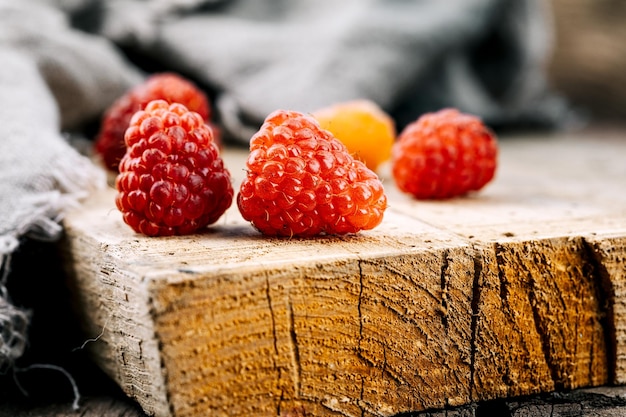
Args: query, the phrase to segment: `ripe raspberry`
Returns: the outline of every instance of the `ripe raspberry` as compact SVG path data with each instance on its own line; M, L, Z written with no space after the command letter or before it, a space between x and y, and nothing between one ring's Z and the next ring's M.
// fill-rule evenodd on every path
M118 165L126 150L124 139L124 134L134 113L143 109L151 100L162 99L170 103L179 102L192 111L199 113L204 120L208 121L211 115L208 99L202 91L189 81L174 73L159 73L151 76L143 83L133 88L113 103L104 115L99 133L95 142L95 150L101 157L106 167L112 171L118 171Z
M135 113L124 136L128 149L119 166L120 172L116 179L116 205L123 214L124 221L136 231L149 236L157 236L190 234L216 221L232 203L233 193L229 171L225 169L217 147L213 141L211 130L205 125L201 116L178 103L169 104L163 100L156 100L149 103L144 110Z
M374 102L363 99L339 103L316 111L312 114L318 121L321 127L329 131L346 146L349 151L358 159L364 162L368 168L376 171L382 163L390 159L391 155L391 149L396 137L395 125L392 118Z
M445 109L438 112L425 114L405 128L400 135L392 150L392 173L399 189L421 199L431 199L448 198L464 194L470 191L482 189L494 176L498 149L496 137L477 117L461 113L455 109Z
M387 201L382 184L378 177L361 162L351 157L344 145L329 132L322 129L314 118L295 111L278 110L268 116L260 129L251 139L249 156L247 160L247 175L241 185L237 200L241 215L265 235L292 236L312 236L322 234L346 234L374 228L381 222Z

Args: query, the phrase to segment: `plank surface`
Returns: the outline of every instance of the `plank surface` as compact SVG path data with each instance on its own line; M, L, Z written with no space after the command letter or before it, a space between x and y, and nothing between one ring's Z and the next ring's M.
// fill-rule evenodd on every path
M104 191L66 219L65 251L76 303L88 335L103 335L89 346L97 363L149 414L160 416L236 415L302 415L389 416L397 413L456 406L484 400L626 381L625 313L626 225L626 140L609 135L503 138L497 179L480 193L447 201L419 202L399 192L386 172L381 173L391 204L380 227L354 236L307 239L272 239L261 236L232 207L219 222L202 233L188 237L146 238L131 232L113 205L113 190ZM242 175L245 152L226 149L226 163L238 181Z

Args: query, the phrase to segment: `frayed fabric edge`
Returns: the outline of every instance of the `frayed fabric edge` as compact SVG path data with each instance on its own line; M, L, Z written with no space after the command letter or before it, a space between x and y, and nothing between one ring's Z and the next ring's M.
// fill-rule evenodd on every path
M15 361L23 355L27 343L31 312L13 305L6 286L11 269L11 256L19 246L21 237L27 237L39 240L54 241L60 237L63 229L61 222L68 211L78 208L83 200L93 192L106 186L106 175L104 171L91 162L88 158L76 153L77 158L70 163L58 164L56 160L52 162L53 179L58 188L41 193L28 200L28 213L13 231L0 236L0 373L5 373L11 369L15 371L24 371L15 368ZM80 395L73 379L67 372L54 365L40 365L33 366L60 370L65 373L72 384L74 395L73 409L77 409Z
M99 167L82 155L76 153L76 158L69 163L65 160L62 165L55 161L51 161L52 178L56 188L30 197L27 201L29 205L29 212L15 228L13 232L0 237L0 254L13 252L19 245L19 238L26 236L34 239L46 241L54 241L60 237L62 230L61 222L68 212L79 207L82 201L95 191L106 187L106 174L103 169Z
M12 368L14 363L24 352L27 341L27 331L30 321L30 311L21 309L12 304L5 284L10 270L11 253L0 254L0 373L5 373L8 369Z

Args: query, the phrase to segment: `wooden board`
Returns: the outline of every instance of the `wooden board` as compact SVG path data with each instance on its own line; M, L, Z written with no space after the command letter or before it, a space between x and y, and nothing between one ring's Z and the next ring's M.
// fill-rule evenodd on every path
M88 346L97 362L148 414L160 416L240 415L245 416L389 416L396 413L467 404L476 401L626 381L626 140L609 134L507 138L501 140L500 167L495 181L478 194L446 201L420 202L398 192L387 172L382 174L391 203L383 222L377 229L353 236L306 239L272 239L261 236L240 217L235 207L204 233L186 237L146 238L131 232L113 205L113 190L103 191L65 219L66 237L63 243L76 303L87 336L100 337ZM242 176L245 152L226 149L225 161L237 180Z

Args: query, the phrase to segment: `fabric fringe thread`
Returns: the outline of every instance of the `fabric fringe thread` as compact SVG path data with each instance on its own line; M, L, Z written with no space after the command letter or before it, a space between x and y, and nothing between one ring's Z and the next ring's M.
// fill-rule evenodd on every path
M86 197L90 191L103 187L106 183L104 172L95 166L86 158L78 157L71 166L56 167L54 178L60 190L52 190L34 198L31 202L30 215L25 218L24 222L16 227L15 233L0 236L0 372L5 373L24 352L27 342L27 330L30 323L30 312L12 304L6 285L10 272L11 255L19 245L19 237L24 235L43 241L53 241L59 238L63 230L59 223L67 210L78 206L78 201Z
M7 278L10 270L10 266L11 254L2 254L0 260L0 342L0 372L5 373L24 352L27 340L27 331L30 321L30 313L13 305L10 300L6 285Z
M75 411L79 410L81 397L77 383L69 372L59 366L48 364L33 364L23 368L19 368L14 365L15 361L24 353L27 341L27 333L30 322L31 315L29 311L18 308L10 302L9 295L6 287L6 283L10 268L11 254L2 254L0 260L0 373L4 374L13 369L13 376L16 384L25 397L29 395L20 384L17 378L17 374L37 369L44 369L57 371L64 375L72 387L74 397L71 408Z
M28 342L28 330L31 319L31 312L13 305L6 285L10 275L12 254L19 246L22 236L42 241L57 241L63 232L61 221L67 211L78 207L80 202L92 192L106 186L106 173L87 158L75 153L70 163L62 164L55 160L50 162L51 180L55 187L32 197L29 201L30 205L22 223L17 225L13 232L0 236L0 373L5 374L12 370L15 381L20 390L27 396L27 392L20 387L17 374L39 369L45 369L61 372L70 382L74 395L72 410L78 410L81 397L75 379L64 368L50 364L32 364L23 368L18 367L14 364L23 354Z

